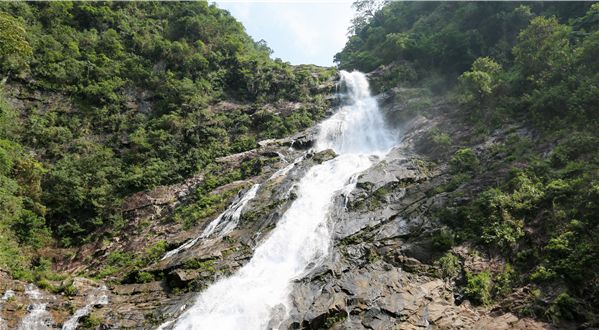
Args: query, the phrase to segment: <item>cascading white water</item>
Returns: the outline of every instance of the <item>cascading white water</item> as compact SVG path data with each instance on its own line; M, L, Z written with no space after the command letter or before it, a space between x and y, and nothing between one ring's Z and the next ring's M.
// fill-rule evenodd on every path
M188 249L196 244L201 239L209 237L212 233L220 227L219 231L221 235L225 235L237 226L243 209L248 202L254 198L261 184L254 184L243 196L233 203L222 213L219 216L209 223L199 236L166 253L162 258L163 260L179 253L184 250Z
M78 328L80 318L90 314L94 306L99 305L104 305L108 304L107 287L104 284L87 295L86 300L86 305L80 309L76 310L72 317L67 320L63 325L62 330L74 330Z
M8 291L7 289L0 299L0 313L2 310L3 304L10 299L15 296L15 292L14 291L9 289ZM0 330L4 330L7 329L6 323L2 317L0 317Z
M268 180L272 180L279 177L284 176L288 173L298 164L304 159L305 155L302 155L293 162L289 164L283 168L280 169L274 173L272 175Z
M51 314L46 309L47 303L43 302L44 297L41 291L32 284L27 284L25 287L25 292L26 294L32 302L28 307L29 313L22 319L18 329L21 330L36 330L51 329L54 323Z
M347 97L349 104L345 105L330 118L320 124L319 136L316 143L316 150L332 149L339 154L360 154L383 155L394 145L395 139L391 131L387 129L376 99L370 95L369 86L366 76L359 72L352 72L340 71L341 83L347 90Z
M328 225L328 213L333 197L342 190L349 191L354 183L351 178L371 166L374 160L372 156L384 156L394 143L391 133L386 129L375 99L370 96L367 79L362 73L341 71L341 81L347 88L350 103L320 125L320 133L316 146L316 152L330 148L339 153L338 157L311 168L298 183L297 197L270 234L254 252L253 258L234 275L215 283L199 295L195 303L175 322L174 329L264 329L268 327L278 327L275 320L282 321L289 309L289 296L292 282L320 263L327 254L331 241Z
M204 238L210 236L213 232L217 231L223 235L227 233L234 228L228 225L232 223L237 224L241 215L241 212L247 203L254 198L261 184L254 184L243 196L243 197L236 202L231 205L222 215L211 222L205 229L201 237Z
M208 237L216 231L221 235L225 235L235 229L239 222L241 215L241 213L245 207L256 195L261 185L259 184L254 184L251 188L242 195L239 199L234 202L223 212L208 224L201 234L178 247L165 253L161 260L166 259L192 247L200 240ZM301 156L292 163L291 163L272 174L272 176L267 180L271 180L287 174L292 169L305 157ZM285 161L281 154L281 160Z

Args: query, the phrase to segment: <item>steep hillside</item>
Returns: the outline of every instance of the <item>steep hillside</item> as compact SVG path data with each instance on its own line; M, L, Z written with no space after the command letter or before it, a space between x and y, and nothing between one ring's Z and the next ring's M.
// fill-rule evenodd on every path
M178 3L0 3L0 14L0 270L0 329L30 325L46 329L180 329L189 325L214 328L261 324L258 328L301 329L538 329L599 327L599 68L599 6L588 2L475 3L356 1L358 12L349 42L336 57L340 69L369 71L367 76L312 66L293 66L271 58L266 43L253 41L227 12L202 2ZM296 223L284 237L278 229L294 219ZM331 181L318 183L319 174ZM363 162L346 162L355 156Z
M245 32L242 26L226 12L204 2L184 3L82 3L60 2L42 3L7 2L0 4L0 48L2 87L0 121L3 190L0 208L3 252L0 265L14 276L32 280L44 276L30 273L31 268L51 261L35 261L44 247L70 247L111 237L127 225L120 209L123 197L159 185L179 182L209 168L216 170L215 158L256 148L258 140L285 136L315 124L329 106L324 96L332 89L332 70L310 66L295 67L269 57L271 52L264 42L255 42ZM248 177L253 165L249 163L244 169L220 180L218 184ZM27 251L19 261L11 257L17 249Z
M384 6L372 16L364 17L345 48L336 58L341 68L377 69L371 78L380 91L390 96L386 102L398 110L393 117L396 122L420 115L436 122L415 144L415 149L433 163L433 169L443 169L445 180L425 193L429 198L438 197L430 208L430 216L441 226L433 236L433 248L447 254L430 261L442 267L441 277L456 281L455 295L473 303L540 319L566 326L572 322L584 327L596 326L599 301L597 194L599 159L598 87L599 75L596 64L599 6L591 3L416 3L394 2ZM487 261L470 264L463 251Z
M512 51L520 31L527 27L531 19L538 16L554 17L561 23L567 23L570 19L581 18L572 23L572 27L577 30L585 29L588 33L590 25L595 24L592 12L583 19L592 2L501 2L483 3L471 2L464 4L448 2L426 2L414 3L382 1L355 1L360 11L354 20L353 33L343 50L334 57L341 69L358 69L366 73L384 65L394 64L394 70L384 77L388 86L397 82L405 83L426 80L434 88L444 88L443 83L449 83L463 72L468 70L475 59L484 56L489 56L502 65L513 63L514 57ZM388 3L378 9L375 5Z

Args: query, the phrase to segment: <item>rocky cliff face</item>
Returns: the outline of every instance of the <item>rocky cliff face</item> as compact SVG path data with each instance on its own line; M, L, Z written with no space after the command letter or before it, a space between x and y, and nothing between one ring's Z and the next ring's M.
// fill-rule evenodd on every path
M443 255L435 248L432 237L443 228L434 215L434 210L447 203L446 193L435 193L435 189L447 181L447 165L432 162L430 157L418 151L417 147L424 134L444 118L440 117L431 120L418 116L402 127L403 141L385 159L362 174L355 189L349 195L338 198L332 211L331 224L334 229L334 247L327 262L296 283L292 297L294 309L284 328L328 329L413 329L418 328L463 329L533 329L548 328L548 325L500 311L474 307L462 299L453 279L442 279L443 268L433 262ZM486 266L493 261L474 255L468 247L461 246L452 251L462 259L466 270ZM484 148L488 140L479 147Z
M548 325L507 313L499 306L475 307L465 300L455 283L463 280L465 269L500 268L491 258L475 254L468 246L453 247L462 267L458 274L443 276L445 269L434 261L444 254L436 249L433 237L443 229L433 211L449 202L444 191L438 188L446 184L449 178L445 152L427 144L427 132L443 123L457 139L467 135L466 128L451 122L452 109L443 104L429 104L428 117L411 114L410 109L418 99L418 91L397 89L382 97L388 117L403 124L396 128L402 141L386 158L360 175L354 191L336 197L330 216L334 244L327 261L295 282L292 295L293 309L281 329L410 329L414 328L473 329L541 329ZM44 323L48 328L60 328L77 310L90 306L77 321L82 328L123 329L154 329L164 321L177 316L192 302L196 293L221 277L229 275L249 260L255 248L274 226L294 199L295 184L310 167L335 156L330 150L315 154L308 151L315 138L316 127L288 139L263 141L258 149L220 159L222 173L238 168L245 162L260 164L256 175L244 181L230 182L211 191L209 196L221 196L223 201L216 210L190 225L177 221L175 216L179 208L196 203L197 190L206 179L204 172L181 183L135 194L125 199L121 209L128 222L121 235L109 241L98 241L86 245L60 264L60 270L83 276L75 280L72 296L56 295L46 292L37 301L25 289L26 283L15 281L0 273L0 293L14 290L14 296L0 301L0 314L7 329L14 329L42 303L47 314ZM226 206L239 202L255 183L260 185L255 197L242 209L235 229L224 234L217 232L196 240ZM482 155L507 133L499 130L483 141L470 141L477 153ZM99 302L89 301L90 292L97 292L104 284L106 299ZM123 255L145 261L132 265L114 261ZM484 178L457 189L476 191L476 185L485 185ZM183 246L187 247L165 258L163 252ZM97 277L103 280L87 280L82 277ZM146 257L154 251L158 251L158 256ZM528 134L526 130L514 129L522 134Z

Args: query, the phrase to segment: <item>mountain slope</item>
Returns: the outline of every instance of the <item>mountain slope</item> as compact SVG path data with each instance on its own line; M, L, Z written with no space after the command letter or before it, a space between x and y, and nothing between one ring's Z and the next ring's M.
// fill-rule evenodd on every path
M323 115L329 103L322 95L330 90L332 70L310 66L294 66L269 58L271 52L264 42L254 42L239 23L226 12L204 2L182 3L6 3L0 4L1 41L2 111L2 153L11 154L1 174L21 185L6 191L6 198L15 200L23 210L14 220L6 214L2 219L5 247L20 245L24 250L56 245L67 247L102 238L92 236L99 231L107 238L125 225L120 209L123 197L137 191L180 181L215 165L215 158L255 148L257 140L284 136L310 126ZM9 258L3 258L0 263L14 273L16 269ZM15 214L14 208L7 200L2 209ZM237 180L249 175L241 171L228 180ZM29 268L26 260L18 268L22 270ZM16 234L16 243L9 238ZM14 157L23 158L15 164Z
M486 305L568 326L571 322L585 326L597 325L598 302L597 236L598 130L597 114L599 77L595 60L599 7L590 3L397 3L384 5L350 40L343 51L337 55L340 67L377 69L372 78L380 92L393 96L388 102L396 107L395 120L403 120L417 114L431 119L444 118L417 142L416 148L436 164L446 167L447 181L427 194L443 196L444 202L432 208L430 216L446 227L433 236L436 246L447 254L434 262L452 270L442 273L444 277L458 281L456 293L479 305ZM463 252L465 247L487 260L487 265L467 265ZM430 112L438 104L445 104L452 110L447 113ZM405 87L419 87L416 91Z
M345 101L335 97L335 70L308 66L295 67L270 58L264 43L252 41L229 14L205 3L0 3L0 53L3 82L0 125L0 290L14 290L14 297L0 300L0 316L13 329L32 311L44 304L56 329L81 309L88 313L78 321L83 328L153 328L179 316L204 288L245 266L297 197L297 184L312 167L338 157L333 151L309 152L318 137L317 123ZM291 329L488 328L592 328L598 325L598 147L599 75L596 62L599 6L587 3L417 3L390 2L369 16L356 20L355 34L336 58L340 68L367 70L388 124L401 142L384 158L358 176L353 190L338 192L330 208L331 251L292 284L288 315L279 306L273 309L272 322ZM44 290L39 296L21 288L33 281ZM233 230L209 225L218 220L237 225ZM86 299L106 295L108 305Z

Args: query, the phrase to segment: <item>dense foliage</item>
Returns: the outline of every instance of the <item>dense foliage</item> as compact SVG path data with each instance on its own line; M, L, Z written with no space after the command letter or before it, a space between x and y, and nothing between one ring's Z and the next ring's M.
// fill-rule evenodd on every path
M506 298L516 288L525 286L531 295L530 300L509 306L516 312L557 322L568 320L595 322L599 304L599 194L599 66L599 4L567 2L557 3L436 3L390 2L369 17L354 21L359 24L346 46L336 57L341 68L379 71L381 89L405 85L446 92L441 98L454 106L464 125L475 128L469 141L484 141L484 135L498 129L523 124L535 133L533 139L509 133L506 141L498 142L488 151L475 151L464 138L448 160L451 179L434 192L449 192L450 202L436 212L437 218L449 228L432 237L435 248L447 251L454 245L472 244L490 258L500 258L504 263L504 270L491 269L475 272L466 268L460 280L463 294L473 302L488 305ZM461 261L449 251L435 263L444 269L438 275L460 279ZM429 141L438 155L450 151L453 138L436 129L430 131Z
M343 69L358 69L362 71L371 71L384 65L393 64L393 74L386 77L387 84L435 78L450 78L436 83L440 85L451 83L453 78L467 70L475 59L482 56L491 56L501 63L506 63L513 59L512 50L520 30L526 27L530 19L538 15L555 16L564 21L584 14L590 3L564 2L551 3L533 2L524 3L512 2L470 2L466 3L446 2L389 2L373 14L369 11L361 12L363 19L355 19L353 33L343 50L336 55L335 59ZM441 76L431 77L431 73L437 73ZM358 5L365 1L356 1Z
M17 275L28 268L27 261L21 248L25 246L34 248L43 246L49 239L49 233L45 226L44 216L46 211L45 207L40 203L41 195L41 180L44 170L41 164L26 153L25 149L15 140L15 133L17 129L14 125L16 115L6 103L0 99L0 268L12 269Z
M0 267L15 276L40 282L52 276L49 261L33 253L49 245L71 246L86 242L101 229L117 230L124 223L118 210L123 197L135 191L179 181L203 170L209 174L192 197L194 203L177 208L171 219L189 226L221 209L231 193L209 194L215 187L256 174L263 164L248 162L229 172L221 172L213 162L218 157L255 148L258 140L285 136L315 123L328 104L319 91L334 71L312 66L293 66L272 58L265 42L254 42L228 13L204 2L167 3L145 2L57 2L35 3L13 2L0 4ZM446 228L432 236L433 249L444 255L437 260L438 275L458 281L464 296L476 304L489 305L507 298L517 288L525 288L532 300L507 307L518 313L557 321L570 320L595 322L599 302L599 71L599 5L588 2L398 2L358 0L349 42L335 58L341 69L377 70L373 83L378 90L407 86L422 87L422 102L411 105L409 111L422 111L431 105L431 94L454 107L459 120L472 129L471 136L458 140L437 127L428 133L432 151L448 162L448 181L431 193L444 193L450 201L434 214ZM152 263L167 249L163 240L140 257L128 252L113 252L98 278ZM490 259L501 260L501 269L467 270L452 246L473 246ZM506 139L487 149L475 147L475 141L485 141L485 134L516 125L532 133L527 137L506 132ZM130 281L145 282L153 280L156 274L131 272ZM69 283L58 289L69 294Z
M270 57L271 51L263 41L255 42L245 32L243 26L227 12L205 2L160 3L156 2L48 2L44 3L7 2L0 4L0 84L2 88L0 120L0 267L14 271L28 263L11 257L19 250L36 249L52 243L52 237L63 246L81 244L100 228L118 229L123 223L119 209L122 198L131 193L156 186L180 181L209 167L217 157L255 148L259 139L281 137L310 126L323 115L327 103L322 94L322 85L332 77L334 70L312 66L294 66ZM301 102L298 107L289 102Z

